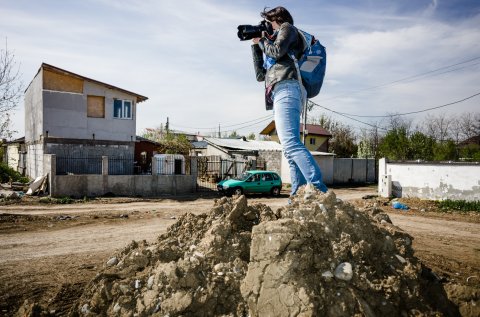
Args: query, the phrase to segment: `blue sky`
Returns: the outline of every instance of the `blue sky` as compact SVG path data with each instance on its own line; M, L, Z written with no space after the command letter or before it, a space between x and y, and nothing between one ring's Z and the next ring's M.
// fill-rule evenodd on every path
M137 134L166 122L168 116L172 129L208 134L218 130L227 131L235 130L240 134L257 133L269 123L271 113L264 109L263 83L255 82L249 41L242 42L235 36L238 24L257 24L261 19L258 13L265 7L285 6L293 15L296 26L317 36L327 48L328 59L326 80L319 96L312 99L315 103L341 113L370 116L410 112L438 106L480 93L480 2L476 0L409 0L267 1L239 0L235 1L215 0L136 1L116 0L52 1L0 0L0 37L4 49L5 38L21 66L22 77L27 86L43 62L147 96L149 100L137 106ZM467 101L433 111L406 117L420 123L425 114L479 112L480 95ZM356 128L369 127L316 106L308 115L315 118L324 113ZM19 131L16 136L24 135L23 102L13 117L14 129ZM379 118L357 118L367 123L378 122ZM408 80L398 80L428 73Z

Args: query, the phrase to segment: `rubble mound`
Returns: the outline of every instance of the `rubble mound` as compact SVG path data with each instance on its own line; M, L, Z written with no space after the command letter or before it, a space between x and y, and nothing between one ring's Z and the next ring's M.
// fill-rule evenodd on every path
M413 255L412 238L392 223L387 215L374 208L368 212L360 211L336 198L332 190L325 194L307 187L300 190L290 204L274 212L267 206L260 204L248 206L245 196L218 199L208 214L197 215L186 213L151 245L145 242L133 242L108 260L104 268L86 288L84 293L72 308L71 315L78 316L322 316L419 316L457 315L440 287L429 287L421 264ZM442 303L442 307L436 307L436 303Z

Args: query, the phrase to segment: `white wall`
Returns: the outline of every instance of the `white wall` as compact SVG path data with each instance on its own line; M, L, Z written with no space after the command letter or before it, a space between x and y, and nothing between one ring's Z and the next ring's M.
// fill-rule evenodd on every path
M323 181L327 186L333 184L333 165L334 155L316 155L313 152L312 154L315 160L321 169ZM284 155L282 155L281 172L281 177L283 183L291 184L291 181L289 165Z
M388 162L384 159L381 159L379 165L379 193L383 192L381 186L387 186L381 180L384 175L390 175L392 190L392 195L396 197L417 197L422 199L441 200L449 199L454 200L480 200L480 164L454 163L400 163Z
M136 97L96 84L84 80L84 90L83 94L76 93L62 92L43 90L43 97L44 119L43 127L43 131L49 131L49 137L80 139L93 139L93 133L96 140L127 141L135 141L136 115ZM87 95L101 96L105 96L105 118L95 118L87 117ZM132 119L119 119L113 117L113 104L114 98L121 99L132 100L134 103L132 111Z

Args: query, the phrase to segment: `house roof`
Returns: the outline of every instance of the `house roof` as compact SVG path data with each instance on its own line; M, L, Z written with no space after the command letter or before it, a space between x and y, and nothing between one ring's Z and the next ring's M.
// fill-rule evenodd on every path
M209 144L227 149L238 150L242 150L253 151L251 150L260 151L282 151L282 146L278 143L274 141L259 141L255 140L233 139L208 138L203 139Z
M160 145L160 143L143 137L137 135L136 138L136 142L144 142L151 143L155 145Z
M475 144L480 145L480 135L478 135L469 138L459 143L460 146L464 146L472 144Z
M59 73L70 76L87 81L100 85L101 85L110 89L117 90L122 92L136 97L138 103L141 102L145 101L149 98L148 97L120 88L109 84L92 79L72 72L67 70L62 69L58 67L44 63L43 62L35 76L37 76L40 71L40 70L44 69Z
M208 144L206 141L194 141L196 142L191 142L192 147L196 149L206 149Z
M310 124L306 124L306 128L308 132L309 135L317 135L331 137L332 135L331 133L320 126L318 125ZM269 135L274 131L275 127L275 122L273 119L260 133L260 134L265 135ZM303 130L303 124L300 124L300 132L304 131Z

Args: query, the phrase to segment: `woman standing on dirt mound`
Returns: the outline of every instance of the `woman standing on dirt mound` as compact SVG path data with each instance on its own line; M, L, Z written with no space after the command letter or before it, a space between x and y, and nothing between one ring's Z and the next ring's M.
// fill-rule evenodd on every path
M306 102L306 93L298 78L298 74L294 60L288 54L293 53L297 59L301 57L305 45L294 24L291 14L283 7L279 6L271 10L261 12L261 16L272 26L274 31L273 35L269 35L264 32L262 38L254 38L252 48L256 77L258 81L265 81L267 111L273 108L276 129L287 160L289 164L292 187L291 194L295 194L300 186L307 184L311 184L321 191L326 192L327 188L323 182L320 169L313 157L300 140L300 117L302 109Z

